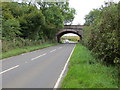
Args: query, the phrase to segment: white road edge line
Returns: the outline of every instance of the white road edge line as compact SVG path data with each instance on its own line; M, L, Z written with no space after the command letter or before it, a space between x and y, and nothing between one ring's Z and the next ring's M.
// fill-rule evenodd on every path
M0 73L1 74L5 73L6 72L16 68L20 66L18 65L17 65L13 67L8 69L1 72Z
M38 58L47 54L48 53L45 53L43 54L31 59L32 61Z
M51 51L49 52L53 52L57 50L55 49Z
M58 79L54 87L54 88L58 88L60 82L65 71L67 67L69 61L71 57L76 45L75 45L71 53L70 54L70 55L67 61L66 62L66 63Z

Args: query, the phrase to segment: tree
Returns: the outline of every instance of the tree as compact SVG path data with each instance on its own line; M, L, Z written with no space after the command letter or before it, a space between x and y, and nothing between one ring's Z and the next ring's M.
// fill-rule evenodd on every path
M12 40L16 38L17 36L18 38L20 34L21 36L21 32L18 30L20 30L20 26L19 21L13 18L14 19L9 19L5 21L3 21L3 25L2 34L3 40L4 38L8 40Z
M90 49L94 52L95 52L97 57L101 60L106 62L108 64L115 64L120 63L120 51L119 47L120 45L119 41L120 39L120 35L118 34L120 30L119 19L120 21L119 13L120 13L119 9L119 5L120 3L116 4L111 2L110 4L105 7L103 7L99 9L95 9L88 14L85 19L86 21L85 23L87 30L84 30L90 33L90 38L89 36L87 43L89 44L87 44ZM84 37L85 38L86 38L86 36ZM86 39L84 39L86 40L88 39Z

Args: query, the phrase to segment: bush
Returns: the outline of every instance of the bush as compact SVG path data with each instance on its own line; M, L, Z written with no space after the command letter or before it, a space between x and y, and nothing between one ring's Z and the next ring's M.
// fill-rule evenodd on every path
M108 64L119 64L120 62L120 33L119 35L120 31L120 3L116 4L111 2L108 2L108 6L107 7L103 7L99 9L96 9L90 12L89 15L86 16L86 24L85 22L86 27L84 29L84 44L88 46L92 51L96 53L96 55L100 60L104 61Z
M21 48L28 46L31 46L40 45L47 42L43 41L44 40L33 40L27 39L17 38L13 40L2 40L2 52L6 52L12 50L12 49ZM51 42L50 40L49 43Z

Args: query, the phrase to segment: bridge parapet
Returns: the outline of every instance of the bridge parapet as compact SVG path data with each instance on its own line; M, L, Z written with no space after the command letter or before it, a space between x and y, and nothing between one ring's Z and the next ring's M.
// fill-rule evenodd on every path
M60 31L56 34L58 42L60 42L60 40L61 36L68 33L72 33L77 34L82 40L83 34L83 29L82 31L83 27L82 25L66 25L65 24L64 29L58 30Z
M83 25L66 25L65 24L64 29L77 29L82 30L83 29Z

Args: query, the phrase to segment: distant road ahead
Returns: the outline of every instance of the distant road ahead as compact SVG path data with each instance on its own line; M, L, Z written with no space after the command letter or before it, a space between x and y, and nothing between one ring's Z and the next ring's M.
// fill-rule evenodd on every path
M2 61L2 72L0 72L1 75L2 73L2 87L5 88L53 88L58 79L65 64L69 56L75 45L76 44L62 44L58 45L46 48L39 50L34 51L29 53L22 54L14 57L3 60Z

